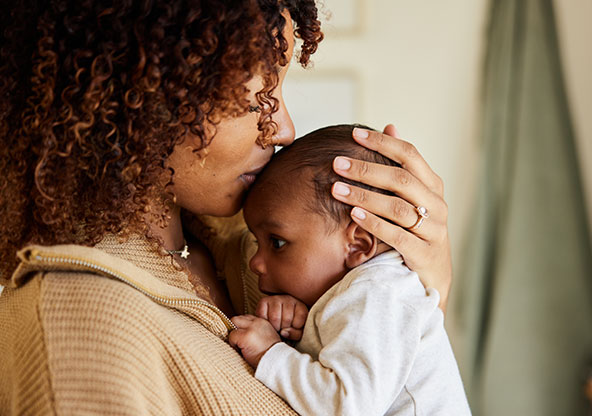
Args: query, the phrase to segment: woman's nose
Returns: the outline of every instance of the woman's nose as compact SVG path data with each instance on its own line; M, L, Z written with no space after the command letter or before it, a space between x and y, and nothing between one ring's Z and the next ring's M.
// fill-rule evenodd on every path
M272 118L278 126L278 130L275 136L275 141L276 145L282 146L286 146L291 144L295 138L295 130L293 122L290 116L282 97L280 100L280 107L277 112L273 114Z

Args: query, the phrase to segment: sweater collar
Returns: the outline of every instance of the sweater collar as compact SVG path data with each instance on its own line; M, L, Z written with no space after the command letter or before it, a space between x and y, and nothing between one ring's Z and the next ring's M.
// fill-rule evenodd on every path
M32 273L58 271L91 273L101 276L118 280L127 284L150 298L155 302L187 314L193 317L221 338L225 338L230 330L235 328L228 318L215 306L197 296L188 280L187 275L170 263L170 257L163 257L152 250L147 249L148 242L131 239L121 244L114 238L102 242L95 247L72 245L41 246L33 245L26 247L18 252L20 263L10 279L3 282L7 287L16 288L24 285Z

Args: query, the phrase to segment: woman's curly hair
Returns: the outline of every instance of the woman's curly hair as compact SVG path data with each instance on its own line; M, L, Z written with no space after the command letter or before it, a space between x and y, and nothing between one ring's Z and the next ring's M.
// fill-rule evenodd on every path
M159 200L157 221L166 222L168 202L161 195L164 186L172 183L173 172L165 167L166 159L189 131L197 137L202 147L207 146L206 125L226 116L240 116L248 111L246 82L256 74L263 74L263 89L255 95L263 110L259 122L259 144L267 144L276 127L270 118L279 105L272 93L279 81L275 65L286 65L288 43L282 34L286 22L282 13L287 7L295 24L295 35L303 40L298 61L305 66L322 38L314 0L11 0L4 3L0 17L0 217L0 277L15 268L15 251L27 243L50 244L71 243L94 245L108 233L124 235L136 232L148 233L146 222L147 207Z

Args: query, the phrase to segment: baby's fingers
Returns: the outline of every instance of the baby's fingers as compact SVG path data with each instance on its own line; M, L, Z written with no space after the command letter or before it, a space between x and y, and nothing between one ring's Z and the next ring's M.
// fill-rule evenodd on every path
M228 341L230 345L234 348L240 349L239 345L241 341L247 332L246 330L242 329L238 329L231 331L228 337Z
M282 304L282 309L281 328L288 328L292 326L293 325L294 315L294 306L292 305L286 304Z
M268 320L269 302L268 297L263 297L265 298L260 299L256 308L255 315L260 318Z
M294 309L294 314L291 326L296 329L301 329L304 327L308 314L308 310L306 306L302 303L297 303Z
M302 329L290 328L285 328L280 331L280 334L283 338L288 339L294 341L299 341L302 337L303 331Z
M248 328L253 322L255 318L253 315L237 315L233 317L232 316L231 320L234 325L238 328Z
M267 306L267 319L271 324L275 330L279 332L282 326L282 304L278 302L270 302Z

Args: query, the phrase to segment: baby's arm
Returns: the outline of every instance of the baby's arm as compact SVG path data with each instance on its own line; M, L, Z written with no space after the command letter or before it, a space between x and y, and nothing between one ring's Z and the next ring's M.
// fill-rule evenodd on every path
M289 295L276 295L264 297L260 300L257 306L256 315L270 322L273 327L282 337L290 340L297 341L301 339L304 325L308 315L308 310L306 305L297 299Z
M357 283L327 303L317 314L314 321L321 344L317 357L302 353L280 341L270 345L259 361L255 376L284 399L301 415L327 414L354 415L364 414L373 415L384 414L402 389L413 363L420 337L418 316L414 311L396 300L396 288L390 285L380 286L370 282Z

